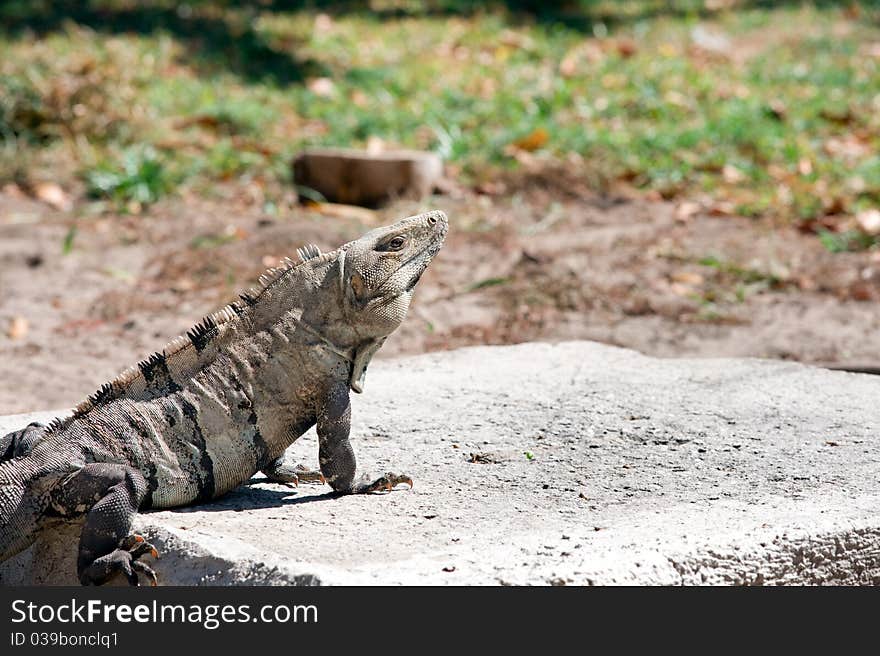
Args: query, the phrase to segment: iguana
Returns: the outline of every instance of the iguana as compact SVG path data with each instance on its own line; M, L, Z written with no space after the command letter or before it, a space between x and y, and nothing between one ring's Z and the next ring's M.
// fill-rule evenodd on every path
M77 572L81 584L103 584L120 572L135 586L141 573L155 585L156 573L139 558L157 551L130 528L138 510L175 507L214 500L262 471L272 481L293 483L302 478L325 480L338 494L370 493L413 481L408 476L388 473L372 481L365 476L355 480L355 456L350 443L350 390L361 393L369 360L405 318L417 282L444 242L449 225L444 212L433 211L404 219L323 254L313 245L299 250L300 263L289 260L262 275L258 286L241 295L239 300L202 320L186 333L101 387L70 414L45 426L35 423L0 439L0 563L31 545L46 524L85 516L78 549ZM320 474L284 465L283 452L314 424L318 434Z

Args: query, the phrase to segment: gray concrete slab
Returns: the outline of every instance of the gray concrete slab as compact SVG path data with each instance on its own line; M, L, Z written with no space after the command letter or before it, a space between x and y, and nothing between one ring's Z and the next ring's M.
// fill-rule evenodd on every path
M368 374L365 394L354 397L353 434L361 469L378 474L388 469L408 473L416 480L414 489L373 496L329 498L324 487L302 485L296 490L255 480L210 505L143 514L137 524L165 553L156 566L164 583L195 584L264 583L385 584L755 584L880 584L880 445L880 378L771 361L722 359L655 359L627 350L586 342L472 348L375 363ZM46 536L35 548L0 567L3 582L71 583L76 528ZM292 448L291 459L314 465L318 454L311 431ZM32 415L0 418L0 432L22 426Z

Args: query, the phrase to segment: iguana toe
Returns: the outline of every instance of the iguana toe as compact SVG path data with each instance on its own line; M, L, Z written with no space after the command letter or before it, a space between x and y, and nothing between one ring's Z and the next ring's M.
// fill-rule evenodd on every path
M131 561L131 567L134 571L142 573L149 578L151 586L156 587L158 584L158 578L156 572L146 564L136 560Z
M159 555L158 550L142 536L137 534L131 534L121 540L118 548L108 554L94 560L82 573L80 578L82 585L100 585L105 583L118 573L123 573L131 586L139 586L138 572L142 573L150 579L152 585L157 585L157 576L153 569L138 559L147 554L158 559Z
M389 491L393 490L395 486L404 483L409 485L411 490L413 487L413 481L411 477L404 475L399 475L388 471L387 473L366 486L363 490L363 493L370 493L380 491Z
M299 481L309 483L326 484L326 479L320 471L308 469L305 465L300 464L295 467L295 473Z
M133 566L137 562L133 557L131 552L120 548L95 560L83 570L80 576L80 580L83 585L102 585L119 573L123 574L131 586L139 586L138 574Z
M131 534L120 543L120 548L129 551L134 560L148 553L155 559L159 559L159 553L155 546L145 540L143 536L136 534Z

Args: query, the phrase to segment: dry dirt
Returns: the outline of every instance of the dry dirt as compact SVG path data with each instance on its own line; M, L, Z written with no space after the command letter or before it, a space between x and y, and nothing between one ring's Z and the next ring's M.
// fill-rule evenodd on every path
M853 365L880 364L880 253L828 253L814 236L764 221L699 213L687 217L672 203L622 198L601 198L528 183L485 195L459 190L421 204L401 201L372 216L368 211L341 217L290 204L269 213L258 195L238 187L221 188L208 197L185 196L165 201L142 215L90 215L83 209L63 213L8 189L0 197L0 414L71 406L123 368L156 349L250 285L264 269L308 242L330 249L370 228L431 206L446 210L452 225L447 244L421 282L407 323L385 344L381 357L481 344L503 344L537 340L588 339L629 347L656 356L750 356ZM76 226L72 249L63 255L65 236Z

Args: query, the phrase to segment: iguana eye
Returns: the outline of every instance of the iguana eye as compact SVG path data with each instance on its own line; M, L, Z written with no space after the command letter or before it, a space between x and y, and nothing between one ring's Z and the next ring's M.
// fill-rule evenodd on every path
M403 247L406 242L406 238L402 236L398 236L385 243L378 247L376 250L383 251L397 251L403 248Z

